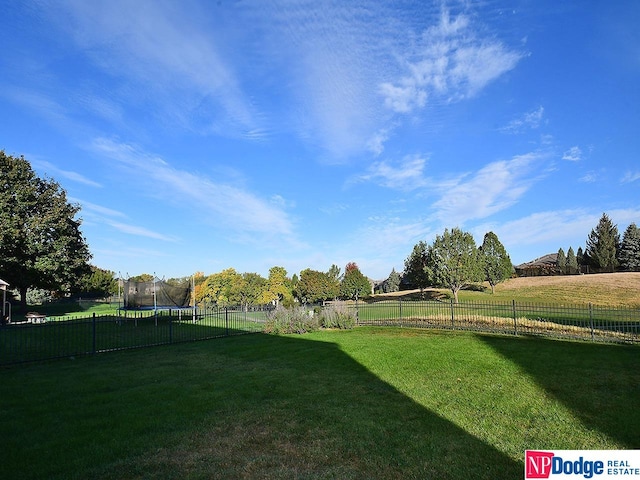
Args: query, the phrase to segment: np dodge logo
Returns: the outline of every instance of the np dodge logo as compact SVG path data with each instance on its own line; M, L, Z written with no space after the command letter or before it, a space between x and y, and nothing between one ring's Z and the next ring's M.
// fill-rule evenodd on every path
M591 479L596 475L598 479L623 478L635 478L640 479L640 450L577 450L564 450L548 451L526 450L525 455L525 480L533 479L564 478L580 478Z
M585 478L592 478L594 474L599 475L604 472L604 461L598 460L594 461L586 460L581 456L577 460L571 461L565 461L561 456L555 456L554 452L538 451L527 451L525 457L526 479L547 479L552 472L555 474L581 475Z

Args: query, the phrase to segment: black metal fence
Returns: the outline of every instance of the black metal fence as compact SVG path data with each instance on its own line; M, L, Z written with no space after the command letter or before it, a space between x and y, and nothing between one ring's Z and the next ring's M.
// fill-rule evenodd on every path
M97 315L82 318L74 317L56 317L44 320L39 318L0 327L0 365L4 365L94 354L103 352L208 339L262 331L268 309L217 308L203 309L143 311L122 311L117 314Z
M0 326L0 365L4 365L93 354L103 352L202 340L263 331L270 308L213 308L195 310L125 311L111 315L95 315L83 318L57 317L43 321L39 319ZM553 305L491 302L387 301L372 303L359 302L351 305L355 312L358 325L391 326L463 330L514 335L536 335L599 342L640 344L640 309L603 307L588 305Z
M591 305L552 305L509 302L478 302L406 301L399 300L360 304L357 307L358 325L386 325L431 328L469 330L483 332L517 335L536 335L598 342L631 343L640 344L640 309L607 307L602 307Z

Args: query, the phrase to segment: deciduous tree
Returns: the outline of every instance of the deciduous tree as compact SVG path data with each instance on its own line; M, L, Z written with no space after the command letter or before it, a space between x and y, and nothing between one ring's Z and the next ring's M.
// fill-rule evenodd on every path
M0 150L0 277L19 290L22 305L26 307L26 297L28 288L40 288L62 292L69 292L77 288L81 279L89 270L88 262L91 257L87 243L80 230L81 220L77 218L81 206L69 202L64 189L55 180L39 178L24 157L13 157Z
M458 293L461 288L475 282L482 281L482 263L479 258L478 250L472 235L457 228L451 230L445 229L443 235L437 235L434 242L427 252L427 268L435 284L448 288L452 291L456 304L458 301Z
M118 292L118 284L114 272L91 265L90 268L90 272L84 275L81 280L77 293L84 297L101 298L110 296Z
M351 262L346 265L344 275L340 287L340 296L344 299L356 299L365 297L371 294L371 284L368 278L364 276L355 262Z

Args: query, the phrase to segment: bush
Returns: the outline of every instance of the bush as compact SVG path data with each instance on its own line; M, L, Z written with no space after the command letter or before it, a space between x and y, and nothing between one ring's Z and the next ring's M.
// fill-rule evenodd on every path
M300 334L317 330L320 326L318 316L311 311L299 306L298 307L286 308L282 306L278 306L275 310L270 313L265 324L264 331L267 333L281 334L296 333Z
M347 306L346 302L334 302L323 309L320 315L320 323L325 328L331 328L350 329L355 326L356 320L355 312Z
M335 302L328 306L322 309L315 308L312 310L300 306L289 308L279 306L273 311L269 315L265 323L264 332L276 334L287 334L296 333L300 334L315 331L321 328L329 328L350 329L354 327L356 322L356 316L354 311L348 308L346 302Z

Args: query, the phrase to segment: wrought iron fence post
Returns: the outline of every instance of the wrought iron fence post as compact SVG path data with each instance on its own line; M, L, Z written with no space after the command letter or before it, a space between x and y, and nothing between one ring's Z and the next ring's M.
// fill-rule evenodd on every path
M592 342L596 341L595 340L594 332L593 313L593 307L591 301L589 304L589 317L590 321L591 337Z
M451 318L452 329L455 329L455 325L454 308L454 300L452 297L450 300Z
M512 310L514 325L514 335L516 336L518 335L517 328L517 322L516 307L516 303L514 298L512 301Z
M172 317L170 314L169 319L169 343L172 344L172 326L173 324ZM179 313L179 317L180 319L180 315Z
M402 321L403 317L402 312L402 300L403 299L399 298L399 317L401 325L402 327Z
M225 307L225 320L226 336L229 336L229 331L228 314L228 307Z
M96 314L97 313L93 312L92 317L92 354L96 354L97 350L96 345L97 340L96 323Z

